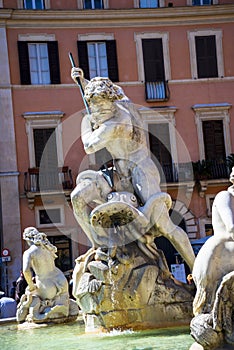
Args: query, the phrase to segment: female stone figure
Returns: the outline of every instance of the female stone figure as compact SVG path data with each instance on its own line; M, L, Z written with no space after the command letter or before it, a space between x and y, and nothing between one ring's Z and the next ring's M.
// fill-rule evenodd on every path
M234 167L230 175L230 181L233 184L228 189L220 192L216 196L212 208L212 222L214 233L212 237L208 239L199 252L194 264L192 275L197 289L193 304L193 312L195 316L191 323L191 333L198 343L202 345L204 349L217 349L222 344L226 342L234 346L234 335L233 328L234 318L233 314L234 306L234 209Z
M57 248L51 244L47 238L46 234L39 232L35 227L27 227L23 233L23 238L27 241L29 248L23 253L23 273L28 284L25 293L21 298L17 311L17 320L20 322L25 321L32 321L38 323L62 318L64 321L71 313L71 299L69 302L68 282L62 271L57 268L54 261L57 256L56 254ZM74 302L73 305L72 315L78 316L78 307Z

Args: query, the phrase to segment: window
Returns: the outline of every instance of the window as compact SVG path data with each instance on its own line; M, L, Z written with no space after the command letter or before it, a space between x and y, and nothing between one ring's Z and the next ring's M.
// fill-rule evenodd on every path
M20 69L21 85L50 84L60 84L59 56L58 55L58 45L57 41L49 41L45 43L40 42L36 42L18 41L18 49Z
M63 205L62 205L54 207L50 206L42 207L35 207L36 223L38 228L39 227L48 227L59 226L64 225L64 219L65 221L64 214L64 209Z
M31 84L50 84L50 75L49 66L48 51L47 44L43 43L29 43L28 46L29 59L30 71Z
M145 74L146 94L146 100L165 100L167 97L167 91L165 82L165 78L164 61L162 39L160 38L156 39L143 39L142 42L143 51L144 67Z
M24 0L24 8L27 9L43 9L45 8L44 3L44 1L42 0Z
M196 36L195 39L196 52L197 66L198 78L207 78L218 77L217 57L216 52L216 42L215 35L211 35L213 36Z
M81 10L86 9L108 9L109 7L109 0L77 0L77 8Z
M198 142L199 148L200 160L204 159L208 161L208 167L210 172L211 178L216 179L223 178L227 177L226 157L231 153L230 132L229 124L230 118L228 111L230 109L231 105L224 103L223 104L209 105L196 105L192 107L196 114L195 116L196 120L198 135Z
M169 127L168 123L157 124L148 124L149 136L150 150L153 156L153 160L155 161L158 168L160 172L161 179L166 178L166 182L173 182L173 171L172 164L171 147L170 142ZM158 166L158 162L160 165L162 166Z
M226 156L224 137L223 126L223 121L221 120L204 120L203 122L202 120L203 133L204 141L205 155L205 159L210 160L225 160Z
M187 0L187 5L190 6L196 6L211 5L215 5L219 3L219 0Z
M104 41L78 41L78 47L79 67L83 69L85 78L90 79L96 76L100 76L109 77L113 82L117 82L119 80L118 75L117 53L116 48L116 44L115 40L108 40Z
M190 52L191 72L194 79L223 77L224 75L223 53L222 46L222 30L200 30L188 32L188 36L189 42Z
M158 108L157 112L149 109L139 110L142 117L144 129L148 131L148 133L146 133L148 146L151 152L151 156L157 165L160 172L161 178L161 182L163 183L176 181L177 177L177 172L176 170L178 162L176 134L175 123L175 115L176 109L171 107L172 108Z
M101 0L84 0L84 9L103 9L103 1Z
M157 0L140 0L139 7L142 8L155 8L159 7L159 1Z
M72 250L71 239L66 236L63 235L59 236L48 236L49 241L54 245L57 247L57 252L56 254L58 257L55 261L56 266L62 271L64 272L72 269L73 268L72 259Z
M212 5L213 3L213 1L211 0L193 0L193 5L197 6L196 5L200 6L205 5Z
M138 79L145 82L146 95L146 99L154 101L157 100L167 100L169 97L169 91L167 85L167 80L169 80L171 75L170 72L170 61L169 56L168 37L168 33L163 33L135 33L136 48L137 52L138 64Z
M26 121L26 131L28 138L29 164L29 168L27 173L25 173L25 191L27 192L60 191L67 188L64 186L65 176L65 170L63 166L63 156L62 139L61 135L62 131L62 124L59 120L63 117L64 113L58 111L50 112L28 112L23 115Z
M34 144L35 156L35 163L36 167L40 167L42 165L43 167L50 168L57 168L58 166L57 149L55 128L38 128L40 129L34 128L33 131Z
M100 42L96 43L87 43L88 55L89 68L90 74L90 78L96 77L97 76L108 77L107 56L106 46L105 42Z
M61 134L62 132L62 124L60 119L63 117L64 113L57 111L53 111L49 112L27 112L22 115L26 121L26 132L28 136L28 144L29 156L30 168L40 167L41 163L42 159L43 163L51 166L62 167L63 165L63 154Z
M134 8L152 8L165 7L165 0L134 0Z

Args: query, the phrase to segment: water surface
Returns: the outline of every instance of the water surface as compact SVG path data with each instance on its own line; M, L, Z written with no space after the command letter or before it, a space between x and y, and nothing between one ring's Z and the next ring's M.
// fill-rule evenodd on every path
M121 332L117 330L111 331L113 332L92 335L84 333L84 326L77 322L68 324L50 326L30 329L17 329L17 324L0 325L0 349L4 350L90 350L153 350L157 349L164 350L189 350L190 346L194 342L189 333L189 328L187 327L141 331L132 331L130 330Z

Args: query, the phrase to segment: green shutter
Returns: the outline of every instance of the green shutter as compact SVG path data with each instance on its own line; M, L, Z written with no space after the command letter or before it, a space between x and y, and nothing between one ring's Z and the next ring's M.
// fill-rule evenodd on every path
M198 78L207 78L218 77L217 57L216 50L216 39L215 35L210 35L212 36L199 36L195 37L196 52L197 64Z
M110 80L114 82L118 82L119 80L118 69L117 56L116 41L114 40L109 40L107 41L106 42L107 59L108 69L108 76Z
M223 125L223 121L221 120L211 120L209 121L204 121L202 122L203 128L203 132L205 151L205 158L208 160L224 160L226 157L225 144L224 140Z
M51 84L60 84L60 66L59 61L58 42L56 41L50 41L47 43L48 47L48 52L49 60L50 72Z
M30 71L29 61L28 48L28 43L24 41L18 41L18 52L19 58L20 76L21 84L23 85L27 85L31 84Z
M89 68L88 57L87 42L85 41L77 41L78 53L78 57L79 61L78 66L82 69L84 73L84 77L89 80L90 80L90 75Z
M143 57L144 61L145 81L148 82L164 81L165 79L164 61L163 52L162 39L142 39Z

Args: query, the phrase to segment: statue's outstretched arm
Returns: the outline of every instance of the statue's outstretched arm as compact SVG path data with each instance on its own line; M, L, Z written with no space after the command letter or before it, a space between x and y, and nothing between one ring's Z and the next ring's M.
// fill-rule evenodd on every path
M89 132L85 133L84 137L82 137L83 142L85 151L87 154L91 154L100 150L104 148L110 141L114 139L114 135L115 125L110 123L110 124L104 123L97 129L96 129L91 133Z

